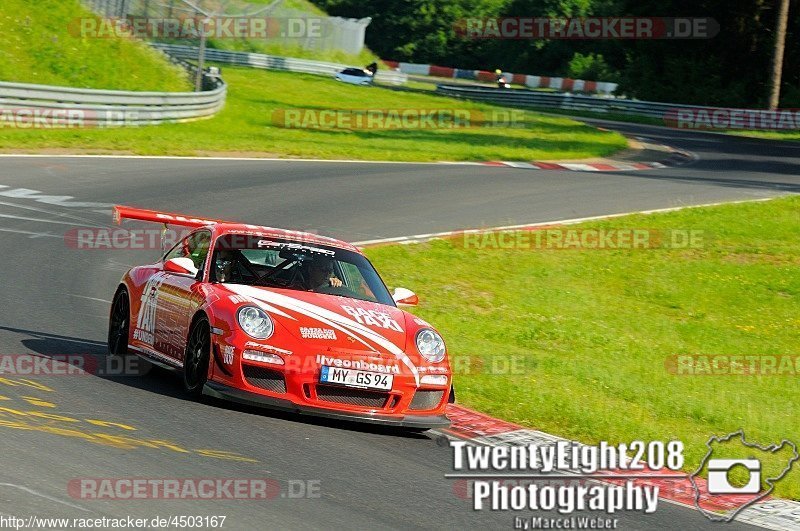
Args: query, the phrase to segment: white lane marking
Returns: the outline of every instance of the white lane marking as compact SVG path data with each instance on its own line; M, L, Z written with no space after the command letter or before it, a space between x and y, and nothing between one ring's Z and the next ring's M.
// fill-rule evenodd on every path
M4 201L0 201L0 205L48 214L51 215L75 220L82 221L93 226L101 227L103 225L99 225L95 222L82 217L60 212L55 212L40 208ZM112 211L107 211L110 215Z
M148 156L126 155L68 155L28 154L5 154L0 154L0 158L42 158L65 159L133 159L156 160L186 160L213 161L276 162L295 162L377 164L436 165L464 164L471 165L477 163L465 162L432 161L428 162L402 161L380 161L349 159L280 158L268 157L213 157L191 156Z
M352 244L356 246L365 244L376 243L385 243L402 242L407 240L410 238L405 236L397 237L388 238L373 240L367 240L360 242L356 242Z
M37 218L33 218L29 217L12 215L8 214L0 214L0 218L14 219L18 220L39 222L42 223L56 224L72 226L83 226L80 224L71 222L52 220L48 220Z
M466 233L475 233L530 228L551 225L570 225L589 221L602 220L638 214L651 214L672 212L687 209L769 201L788 195L798 195L796 194L784 194L777 196L771 197L691 205L639 211L566 219L484 228L459 230L419 235L368 240L350 243L358 247L363 247L380 244L393 243L418 243L423 241Z
M0 228L0 232L4 232L28 235L30 239L33 239L47 237L59 239L63 239L63 236L56 235L48 233L43 233L10 229L4 228Z
M24 188L15 188L12 189L0 191L0 196L22 199L32 200L41 203L70 208L110 208L115 205L108 203L73 201L75 196L57 195L44 195L42 191Z
M492 166L485 161L401 161L341 159L287 158L265 157L176 156L117 155L62 154L24 154L0 153L0 158L28 158L61 159L118 159L122 160L133 159L178 161L188 160L197 161L218 161L227 162L231 161L254 162L290 162L323 163L372 164L433 165L451 165ZM532 163L516 161L500 161L507 166L524 169L540 169ZM695 160L699 160L699 156L693 153L679 150L666 145L656 144L674 152L685 154ZM600 171L590 166L579 164L573 164L582 167L571 171ZM615 163L614 159L608 159L611 163ZM569 164L560 164L568 168Z
M111 304L111 301L110 301L103 299L85 296L74 294L67 294L68 296L78 298L89 300Z
M0 483L0 487L9 487L24 491L32 495L46 499L50 501L71 507L86 512L91 512L90 510L78 505L55 498L45 494L40 493L34 490L27 487L10 483Z
M289 162L322 163L368 164L439 165L457 165L491 167L486 161L431 161L427 162L411 161L401 161L342 159L285 158L263 157L208 157L186 156L146 156L124 155L57 155L35 154L0 154L0 158L44 158L67 159L117 159L126 160L131 159L182 161L204 161L227 162L233 161L240 162ZM505 166L523 169L540 169L532 163L516 161L499 161ZM565 163L556 163L572 171L600 171L585 164ZM686 154L696 160L700 158L693 153L678 151ZM607 159L612 163L617 164L613 159Z

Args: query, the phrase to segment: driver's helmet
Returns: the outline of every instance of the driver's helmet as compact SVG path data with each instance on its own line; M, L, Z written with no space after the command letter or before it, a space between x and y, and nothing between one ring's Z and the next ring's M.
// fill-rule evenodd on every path
M232 250L221 250L216 253L215 268L215 275L218 282L230 282L236 259L236 252Z
M329 278L334 272L334 264L332 259L326 256L314 256L312 260L302 263L302 272L307 289L313 289L316 287L317 283L322 281L322 277Z
M320 271L325 273L330 274L334 273L334 260L327 256L316 256L310 263L310 269L314 271Z

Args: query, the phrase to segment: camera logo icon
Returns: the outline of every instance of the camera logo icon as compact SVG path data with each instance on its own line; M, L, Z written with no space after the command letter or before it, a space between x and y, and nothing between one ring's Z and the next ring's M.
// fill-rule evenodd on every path
M694 505L708 519L715 522L731 522L743 511L764 501L774 490L777 483L790 473L796 462L800 461L800 451L795 443L785 439L778 443L761 444L747 440L742 429L723 436L711 436L706 443L707 452L694 472L688 476L694 491ZM744 455L748 458L733 458L738 455ZM707 472L707 479L703 479L704 471Z
M761 488L761 464L759 460L755 459L710 459L708 462L708 483L707 488L709 494L717 495L722 494L755 494L760 492ZM747 483L740 487L732 485L728 474L733 470L742 467L749 472L749 478Z

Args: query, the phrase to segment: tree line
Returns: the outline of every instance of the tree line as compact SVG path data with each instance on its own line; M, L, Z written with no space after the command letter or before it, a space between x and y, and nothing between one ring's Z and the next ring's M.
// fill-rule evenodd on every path
M472 69L487 69L620 83L618 93L646 100L706 105L764 107L768 102L779 0L313 0L333 16L374 18L366 33L366 44L381 58ZM661 21L677 18L710 19L718 28L715 34L694 39L546 38L548 34L514 38L496 38L493 28L482 23L509 17L567 19L600 19L616 17L655 20L658 31ZM800 0L790 0L788 29L786 34L781 107L800 107Z

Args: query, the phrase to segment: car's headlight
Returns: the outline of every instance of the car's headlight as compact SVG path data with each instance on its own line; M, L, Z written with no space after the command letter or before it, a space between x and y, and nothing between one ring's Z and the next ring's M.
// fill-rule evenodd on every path
M419 331L416 335L416 346L419 353L429 361L435 363L441 362L444 358L445 354L445 346L444 341L438 333L431 329L426 328Z
M244 306L238 310L237 318L239 325L246 334L256 339L267 339L274 333L274 326L272 321L268 314L259 308L252 306Z

